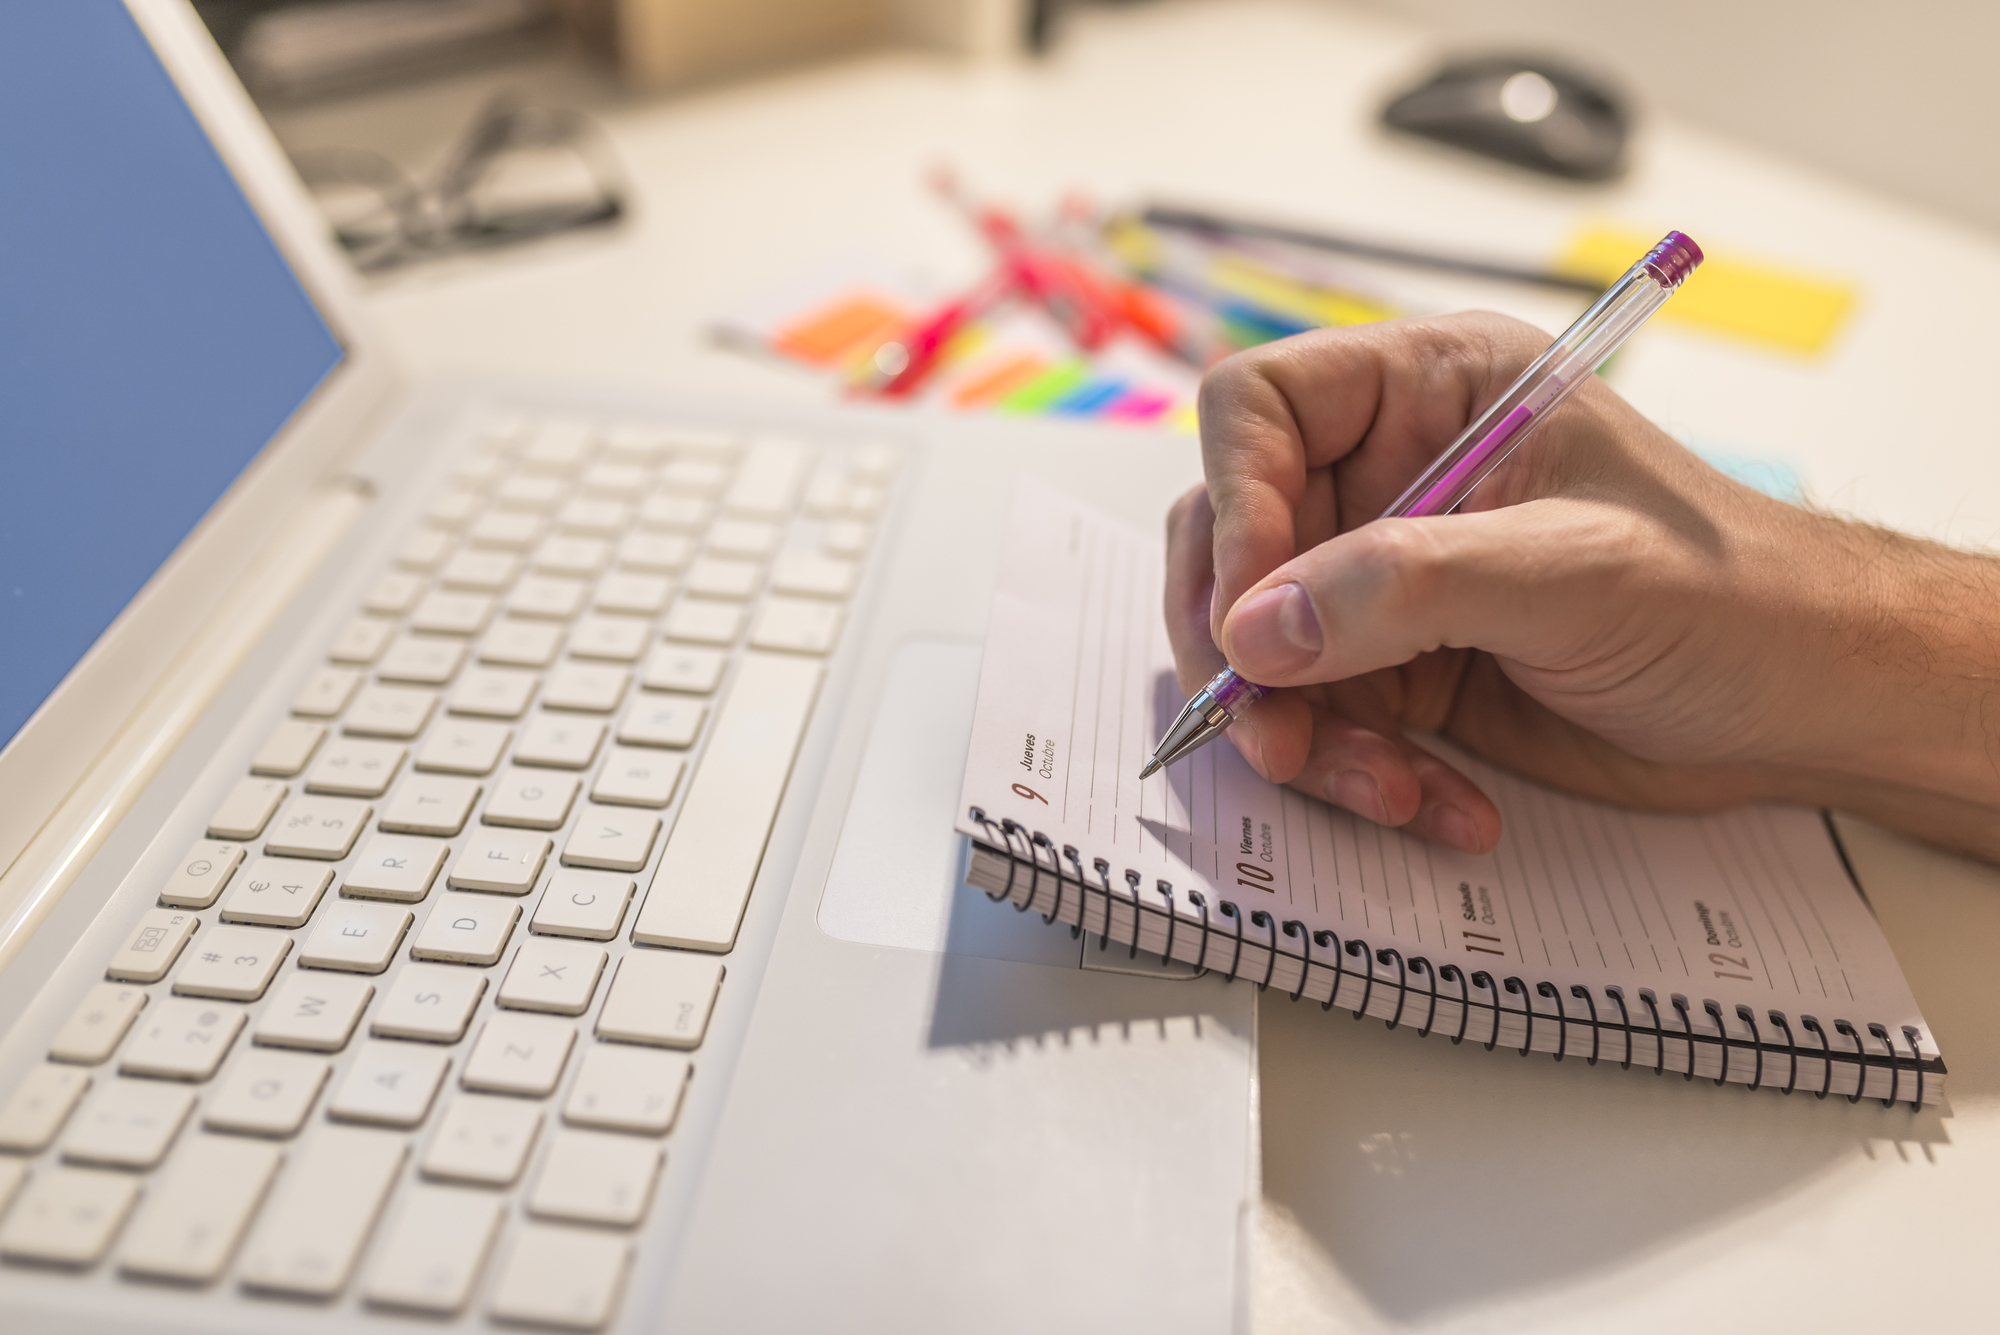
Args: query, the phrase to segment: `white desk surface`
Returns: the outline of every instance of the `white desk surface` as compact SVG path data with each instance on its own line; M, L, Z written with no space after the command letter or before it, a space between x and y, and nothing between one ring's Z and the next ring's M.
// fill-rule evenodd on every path
M1809 362L1654 327L1630 347L1613 383L1659 422L1708 449L1792 463L1818 503L1968 544L2000 539L2000 451L1991 448L1986 310L2000 309L2000 243L1794 166L1664 123L1645 126L1630 178L1612 188L1555 185L1377 134L1371 112L1436 49L1420 34L1326 5L1169 3L1082 14L1048 64L972 74L918 55L885 55L667 101L628 105L555 77L553 91L596 109L636 184L637 216L615 236L566 240L395 277L369 295L381 332L416 375L502 372L784 397L822 395L814 382L707 346L707 321L818 267L874 255L968 282L985 262L973 238L923 191L921 169L949 160L979 189L1032 206L1080 186L1107 200L1165 196L1453 249L1542 258L1589 217L1688 231L1707 247L1859 279L1863 308L1830 356ZM1743 1091L1462 1048L1268 998L1262 1040L1265 1215L1256 1295L1259 1331L1880 1330L1915 1316L1940 1329L1994 1328L1985 1193L2000 1188L2000 1040L1979 947L2000 938L2000 873L1848 823L1851 852L1951 1064L1950 1105L1923 1113ZM465 83L361 99L279 118L287 141L430 150L463 107ZM1502 287L1435 287L1437 305L1494 305L1557 327L1575 306Z

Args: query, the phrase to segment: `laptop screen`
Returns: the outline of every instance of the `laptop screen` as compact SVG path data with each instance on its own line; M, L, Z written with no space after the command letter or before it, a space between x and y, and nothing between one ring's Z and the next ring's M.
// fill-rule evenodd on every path
M251 461L342 359L342 348L279 252L123 5L116 0L57 0L7 6L0 41L0 175L7 198L0 210L0 749L9 741Z

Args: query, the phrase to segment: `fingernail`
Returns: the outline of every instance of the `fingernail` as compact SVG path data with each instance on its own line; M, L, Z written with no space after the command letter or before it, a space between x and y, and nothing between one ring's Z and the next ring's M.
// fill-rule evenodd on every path
M1431 832L1438 841L1460 851L1477 852L1479 843L1476 828L1469 814L1460 808L1449 805L1440 805L1432 813L1430 823Z
M1257 592L1237 606L1230 622L1227 649L1239 668L1253 677L1279 675L1302 669L1318 658L1324 643L1323 633L1306 591L1297 583L1287 583Z
M1380 789L1372 777L1361 771L1342 771L1335 775L1331 784L1329 795L1331 801L1376 823L1386 823L1386 804Z

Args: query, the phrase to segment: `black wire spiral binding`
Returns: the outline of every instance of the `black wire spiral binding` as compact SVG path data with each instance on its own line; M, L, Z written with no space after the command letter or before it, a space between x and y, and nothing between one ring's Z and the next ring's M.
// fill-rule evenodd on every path
M1393 960L1398 972L1398 993L1396 1009L1392 1017L1385 1022L1388 1030L1393 1031L1399 1026L1407 997L1407 968L1400 953L1395 948L1384 948L1376 952L1376 960L1386 964Z
M1430 1034L1435 1021L1438 1002L1437 988L1438 974L1426 957L1419 956L1410 958L1409 965L1410 970L1428 978L1428 993L1429 1005L1424 1023L1419 1032L1419 1038L1427 1038Z
M1620 1014L1620 1027L1625 1039L1625 1055L1620 1064L1622 1070L1629 1070L1634 1047L1634 1035L1623 991L1618 985L1606 986L1606 993L1617 1002Z
M1484 1050L1496 1047L1508 1008L1502 992L1520 996L1524 1030L1521 1057L1534 1050L1536 1020L1553 1017L1557 1025L1556 1062L1567 1058L1569 1018L1562 990L1547 980L1530 985L1516 975L1498 981L1484 969L1468 974L1454 963L1435 966L1425 956L1406 957L1394 946L1375 950L1361 938L1348 938L1258 909L1248 914L1250 924L1265 931L1265 968L1256 986L1264 992L1276 981L1281 936L1299 940L1298 977L1288 996L1297 1002L1311 984L1314 965L1333 973L1324 1011L1339 1004L1348 955L1360 961L1363 988L1352 1018L1363 1019L1372 1007L1377 965L1395 968L1395 1006L1384 1026L1399 1029L1408 1013L1412 974L1424 979L1427 1004L1418 1035L1429 1038L1439 1017L1439 981L1457 984L1460 1015L1451 1043L1464 1042L1474 1006L1490 1004L1492 1016ZM1092 893L1102 897L1101 951L1115 936L1117 894L1107 859L1091 860L1100 886L1090 887L1079 851L1007 817L995 821L975 805L968 815L988 836L983 848L1008 862L1005 882L988 899L1009 901L1019 913L1036 906L1044 872L1056 878L1052 908L1040 915L1046 924L1062 920L1067 899L1065 859L1082 896L1071 936L1084 932ZM1835 1060L1855 1067L1856 1081L1850 1104L1866 1097L1870 1068L1886 1064L1890 1078L1884 1108L1902 1101L1903 1058L1887 1025L1834 1019L1832 1029L1853 1042L1853 1052L1834 1052L1827 1030L1815 1016L1801 1015L1797 1025L1819 1038L1822 1079L1816 1099L1830 1094ZM1733 1009L1749 1033L1748 1040L1732 1037L1718 1001L1702 998L1700 1007L1717 1024L1714 1037L1695 1033L1689 998L1673 993L1670 1001L1681 1022L1676 1036L1688 1045L1683 1080L1694 1079L1698 1045L1715 1044L1722 1062L1716 1085L1730 1083L1735 1048L1748 1047L1754 1061L1747 1089L1760 1091L1765 1081L1765 1042L1756 1011L1740 1003ZM1128 870L1125 900L1132 913L1127 957L1136 958L1147 912L1165 915L1165 959L1174 959L1179 917L1174 886L1162 878L1155 883L1162 906L1146 903L1140 873ZM1907 1106L1914 1112L1923 1107L1928 1077L1919 1029L1901 1025L1915 1081ZM1618 1007L1617 1027L1626 1037L1621 1069L1630 1069L1642 1025L1634 1022L1624 988L1607 984L1602 990ZM1802 1056L1791 1019L1774 1008L1765 1017L1783 1037L1789 1067L1781 1094L1796 1090ZM1602 1056L1602 1033L1609 1025L1589 988L1578 983L1567 994L1586 1003L1592 1039L1586 1063L1595 1066ZM1234 901L1223 899L1212 910L1231 921L1233 948L1227 978L1241 977L1245 942L1244 914ZM1200 946L1195 966L1207 973L1210 939L1216 933L1207 896L1191 889L1186 896L1199 915ZM1655 1074L1665 1072L1667 1036L1655 993L1641 987L1655 1045ZM1031 873L1024 900L1015 899L1021 865ZM1551 998L1556 1015L1541 1017L1532 998ZM1881 1042L1884 1053L1876 1057L1867 1046L1868 1034ZM1473 1001L1475 988L1490 993L1491 1003Z
M1267 947L1267 966L1263 977L1257 985L1259 993L1267 991L1275 969L1275 962L1278 954L1276 941L1277 929L1275 921L1268 912L1258 909L1251 914L1252 925L1266 928L1270 938Z

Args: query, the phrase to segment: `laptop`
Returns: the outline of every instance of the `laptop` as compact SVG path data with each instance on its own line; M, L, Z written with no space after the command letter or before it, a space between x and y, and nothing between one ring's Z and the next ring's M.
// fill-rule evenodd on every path
M182 0L31 0L0 15L0 519L0 1329L27 1332L574 1330L632 1331L1244 1329L1256 1191L1254 992L1078 938L968 889L953 818L1000 535L1014 478L1034 474L1149 524L1199 471L1191 441L670 397L637 385L406 384L372 337L323 226L229 70Z

